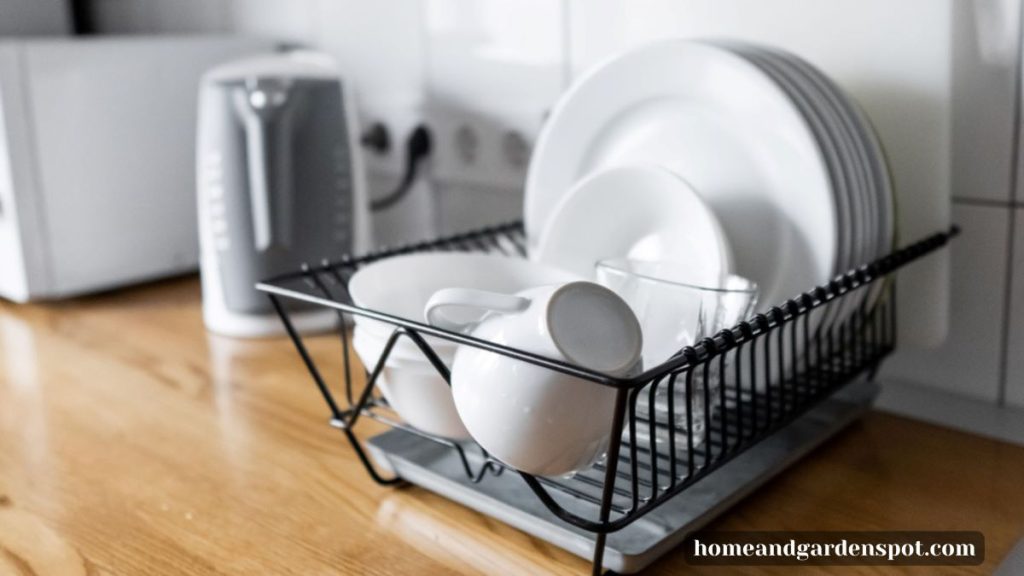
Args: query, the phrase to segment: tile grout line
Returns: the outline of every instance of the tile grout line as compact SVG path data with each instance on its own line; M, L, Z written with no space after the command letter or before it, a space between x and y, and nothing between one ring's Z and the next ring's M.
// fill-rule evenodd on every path
M1008 383L1009 341L1011 329L1010 317L1012 302L1013 272L1016 219L1016 209L1013 205L1018 193L1021 163L1021 115L1022 81L1024 61L1024 43L1018 33L1017 38L1017 59L1015 69L1015 94L1013 114L1014 127L1011 145L1011 155L1012 161L1010 173L1010 201L1011 206L1008 221L1006 264L1003 289L1003 314L998 376L999 387L997 395L997 406L1006 407ZM1024 26L1024 2L1018 9L1018 26Z
M573 8L571 4L571 0L561 0L562 11L562 57L563 61L562 66L562 92L568 90L572 83L572 58L573 42L572 13Z
M1004 283L1004 309L1002 339L1000 355L999 376L1000 389L996 399L999 407L1006 407L1009 382L1009 349L1011 333L1011 315L1013 302L1012 293L1014 272L1013 268L1016 231L1016 208L1011 208L1009 216L1008 245L1006 255L1006 271Z
M970 206L1011 209L1018 208L1024 208L1024 203L1015 201L1008 201L979 198L970 198L957 196L953 196L952 199L953 204ZM1016 160L1012 164L1016 166ZM1015 171L1015 168L1010 169Z

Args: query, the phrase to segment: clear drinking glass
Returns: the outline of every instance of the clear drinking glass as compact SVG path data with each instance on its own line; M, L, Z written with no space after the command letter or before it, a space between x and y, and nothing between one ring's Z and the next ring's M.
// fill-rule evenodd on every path
M682 265L664 261L646 261L623 258L601 260L596 266L597 281L615 292L627 302L639 320L643 337L642 359L644 369L652 368L668 360L684 348L723 329L731 327L750 316L756 306L758 291L756 284L740 276L726 275L716 285L696 285L686 280L693 277L692 271ZM688 430L686 414L687 399L685 380L678 378L673 393L674 421L671 425L679 432L690 433L695 447L704 441L705 433L705 404L702 372L698 370L694 374L690 398L692 430ZM636 409L637 416L644 421L655 420L657 444L667 443L671 433L669 419L669 386L666 378L655 390L654 401L650 401L649 386L640 392ZM713 362L708 375L708 406L712 411L718 406L718 362ZM642 445L650 442L650 426L638 420L635 441ZM676 437L676 446L686 448L686 439Z

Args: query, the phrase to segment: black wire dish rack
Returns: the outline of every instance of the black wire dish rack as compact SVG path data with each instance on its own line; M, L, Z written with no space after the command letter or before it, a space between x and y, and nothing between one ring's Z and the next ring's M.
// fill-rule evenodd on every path
M511 223L455 236L316 265L257 284L269 297L331 413L331 424L343 433L373 479L382 485L411 481L592 559L594 575L606 568L621 572L638 571L680 542L686 533L695 529L868 409L875 390L870 382L883 359L894 349L896 332L894 271L944 246L958 231L955 226L862 266L685 349L670 360L631 378L613 378L576 366L354 305L346 289L352 276L362 265L401 254L432 251L485 252L520 257L526 254L522 223ZM607 457L591 468L567 478L543 478L507 468L472 442L458 442L425 433L400 421L375 389L393 347L401 339L410 339L446 382L450 371L425 339L427 335L483 349L617 389ZM357 390L346 322L337 329L343 362L340 387L330 385L294 325L288 300L297 300L335 309L343 320L359 314L394 326L377 366L367 367L364 389ZM363 442L353 432L363 416L384 423L392 430ZM862 302L854 312L828 327L816 323L856 294ZM703 438L686 433L695 426L705 430ZM668 406L655 409L656 398L668 398Z

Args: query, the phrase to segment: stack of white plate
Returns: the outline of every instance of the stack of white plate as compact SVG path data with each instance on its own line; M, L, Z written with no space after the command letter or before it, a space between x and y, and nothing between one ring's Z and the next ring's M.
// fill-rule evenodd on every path
M888 169L880 142L862 109L821 71L793 54L756 45L723 42L719 45L743 56L773 78L799 107L812 130L825 157L833 184L833 193L840 216L836 266L837 273L842 273L883 256L894 248L895 234L895 212L894 195ZM836 318L843 319L862 301L866 293L847 300Z
M528 175L525 204L525 224L532 256L548 263L586 269L592 262L566 262L566 249L549 245L556 236L601 239L613 218L594 216L606 229L596 229L560 213L570 204L562 199L590 175L620 166L653 165L679 176L708 205L721 226L732 252L727 272L750 278L761 287L760 309L766 309L888 252L893 246L895 220L892 185L883 151L868 119L848 95L820 71L792 54L762 46L725 41L668 40L651 44L613 58L581 77L555 107L538 140ZM863 290L847 303L814 318L830 324L847 316L869 295ZM573 234L555 234L550 228L575 220ZM631 204L631 189L621 188L621 207ZM616 209L606 201L590 206L591 212ZM693 261L685 253L693 246L680 247L680 261ZM679 214L680 223L686 225L687 214ZM636 242L650 242L640 233ZM629 254L601 254L604 258Z

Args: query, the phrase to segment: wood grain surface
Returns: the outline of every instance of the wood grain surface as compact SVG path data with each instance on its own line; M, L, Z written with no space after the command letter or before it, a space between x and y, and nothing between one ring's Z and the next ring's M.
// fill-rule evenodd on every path
M374 485L338 432L327 425L327 411L288 340L235 341L206 334L201 323L198 281L188 278L68 302L25 306L0 303L0 574L298 574L582 574L589 563L490 519L414 487L388 488ZM986 536L987 558L984 566L948 572L988 573L1024 534L1024 449L874 412L724 515L712 528L730 530L981 530ZM311 343L315 356L336 366L340 355L336 339L320 337ZM653 575L693 572L677 551L650 568ZM793 568L701 568L700 573L791 573ZM836 568L842 574L883 573L883 568ZM925 574L935 570L906 568L902 571Z

